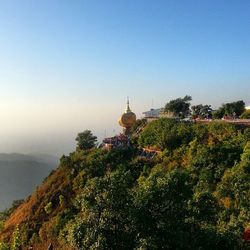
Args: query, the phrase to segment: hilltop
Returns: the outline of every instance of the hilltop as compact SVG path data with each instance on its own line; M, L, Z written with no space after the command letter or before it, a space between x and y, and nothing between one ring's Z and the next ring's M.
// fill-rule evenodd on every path
M58 163L58 159L56 157L49 155L27 155L14 153L10 154L0 153L0 210L5 209L10 206L13 201L23 199L32 193L36 187L41 184L42 180L54 169L55 169Z
M132 128L131 146L108 149L92 147L82 149L79 144L75 151L66 156L62 156L59 167L51 173L35 191L21 204L9 211L3 219L0 237L2 242L1 249L8 249L8 245L16 246L21 245L23 250L32 245L34 249L46 249L51 242L55 249L183 249L250 249L244 237L244 233L249 226L250 220L249 208L250 204L250 128L222 122L211 122L207 124L197 124L173 119L161 118L146 125L137 133L140 122ZM153 157L148 158L141 154L142 149L154 150L157 154Z

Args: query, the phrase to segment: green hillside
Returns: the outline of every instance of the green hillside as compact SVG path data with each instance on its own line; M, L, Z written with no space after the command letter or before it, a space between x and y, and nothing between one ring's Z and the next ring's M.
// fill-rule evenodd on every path
M31 246L35 249L47 249L48 245L52 243L54 249L122 249L208 249L250 249L250 246L243 237L245 231L250 225L250 128L221 122L211 122L207 124L198 124L187 122L182 122L171 119L162 118L146 125L139 135L135 133L131 140L132 144L130 148L116 148L109 150L102 148L81 149L77 148L75 152L61 158L59 167L49 175L30 197L17 207L2 215L2 219L0 236L1 240L0 250L7 249L27 249ZM142 154L142 149L158 152L155 156L149 158ZM137 132L137 127L132 129Z

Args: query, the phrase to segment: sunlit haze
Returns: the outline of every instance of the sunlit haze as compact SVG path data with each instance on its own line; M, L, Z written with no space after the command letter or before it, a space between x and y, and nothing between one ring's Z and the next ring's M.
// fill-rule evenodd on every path
M192 104L211 104L214 109L226 102L243 100L250 106L250 1L206 0L174 1L116 0L48 1L13 0L0 2L0 113L1 117L0 130L0 152L45 153L60 155L74 150L76 134L88 128L101 139L121 131L117 122L126 105L126 97L130 97L131 108L140 119L144 110L162 107L170 100L187 94L193 96Z

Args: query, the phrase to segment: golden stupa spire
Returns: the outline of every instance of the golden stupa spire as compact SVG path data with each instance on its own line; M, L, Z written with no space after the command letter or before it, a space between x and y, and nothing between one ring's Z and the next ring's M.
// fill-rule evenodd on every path
M129 97L127 95L127 106L125 110L125 113L131 112L131 110L129 104Z

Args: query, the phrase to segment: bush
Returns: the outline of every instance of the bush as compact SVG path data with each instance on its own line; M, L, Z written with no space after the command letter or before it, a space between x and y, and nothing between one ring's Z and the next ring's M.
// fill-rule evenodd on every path
M242 119L250 119L250 110L246 110L240 117Z
M10 248L8 244L6 243L0 242L0 250L10 250Z
M19 226L18 224L12 236L12 239L11 250L19 250L19 249L21 245L21 238L20 233Z
M51 202L47 203L47 204L44 208L44 209L46 213L46 214L50 214L52 211L52 202Z
M192 125L188 122L181 122L174 119L162 118L152 122L144 129L139 138L139 145L143 147L148 146L153 146L157 148L162 150L167 149L172 150L178 147L182 144L186 144L190 142L192 138Z

